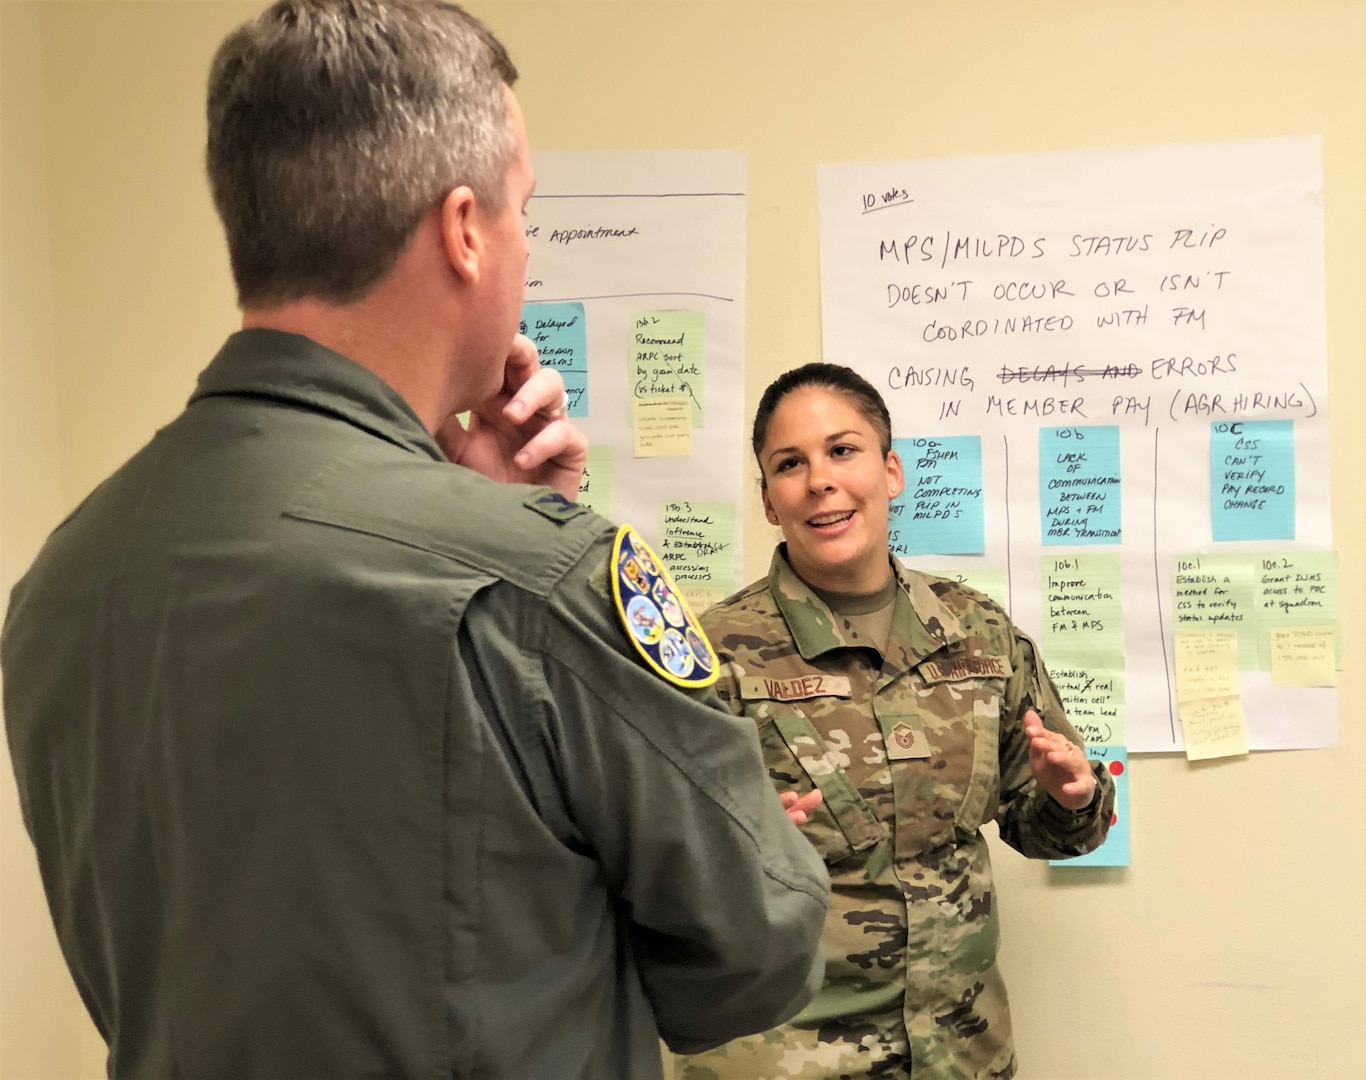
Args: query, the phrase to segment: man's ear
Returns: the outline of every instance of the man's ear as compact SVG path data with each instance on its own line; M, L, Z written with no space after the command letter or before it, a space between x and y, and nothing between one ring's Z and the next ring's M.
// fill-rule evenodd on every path
M482 236L476 214L475 196L469 187L461 186L452 190L440 204L442 239L447 258L456 274L469 284L478 283L480 270L480 259L484 249Z

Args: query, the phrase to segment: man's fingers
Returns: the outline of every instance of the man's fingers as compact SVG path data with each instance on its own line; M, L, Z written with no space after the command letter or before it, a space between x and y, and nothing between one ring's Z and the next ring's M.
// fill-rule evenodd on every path
M508 358L502 390L510 399L503 407L503 414L510 422L520 424L537 413L549 417L552 411L567 403L563 381L557 370L539 367L536 349L523 335L518 335Z
M526 381L539 369L538 352L535 346L527 336L519 333L514 338L505 363L505 375L504 386L508 393L515 394Z
M587 439L577 427L564 420L550 422L522 446L517 452L514 459L518 468L529 471L551 461L564 468L582 468L587 462Z

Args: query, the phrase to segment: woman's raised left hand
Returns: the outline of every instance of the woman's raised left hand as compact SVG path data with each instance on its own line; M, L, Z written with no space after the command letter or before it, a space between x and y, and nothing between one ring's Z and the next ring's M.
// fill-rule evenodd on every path
M1045 728L1037 712L1030 708L1025 714L1025 731L1030 740L1029 761L1035 781L1058 803L1068 810L1080 810L1089 805L1094 795L1096 782L1084 750L1062 735Z

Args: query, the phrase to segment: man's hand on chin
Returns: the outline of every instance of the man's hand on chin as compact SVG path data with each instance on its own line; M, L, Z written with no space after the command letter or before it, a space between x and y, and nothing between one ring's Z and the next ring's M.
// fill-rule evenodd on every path
M546 485L572 501L578 500L580 480L587 460L587 438L567 417L567 397L561 377L554 369L540 369L536 350L528 337L516 335L505 364L503 383L497 394L469 413L467 426L454 415L436 432L437 442L450 460L499 482Z

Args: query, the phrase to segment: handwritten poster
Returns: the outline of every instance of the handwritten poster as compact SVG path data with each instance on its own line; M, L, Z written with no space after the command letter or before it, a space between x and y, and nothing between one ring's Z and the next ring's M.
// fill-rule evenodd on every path
M1191 607L1173 611L1174 556L1251 555L1255 548L1308 555L1331 552L1321 149L1314 136L1238 142L829 165L819 170L823 356L860 372L884 393L897 437L980 437L985 498L983 553L915 552L904 518L896 523L900 555L910 566L942 572L981 564L1006 569L1011 617L1043 642L1046 661L1069 631L1053 630L1047 556L1114 552L1122 623L1105 630L1122 647L1129 752L1172 751L1185 745L1177 708L1173 635L1196 612L1203 627L1248 612L1246 580L1219 582L1220 596L1182 596ZM1239 654L1248 743L1252 749L1334 745L1337 736L1334 688L1272 686L1267 635L1253 665L1245 638Z
M528 261L524 317L530 333L541 333L542 360L559 368L570 392L571 411L591 446L582 498L607 517L634 525L658 550L664 505L677 501L740 502L749 478L742 433L746 428L744 389L746 170L744 155L733 151L653 151L645 152L546 152L533 155L537 186L527 210ZM728 540L730 557L738 567L742 549L740 522L736 519ZM736 587L733 572L713 588L718 597Z

